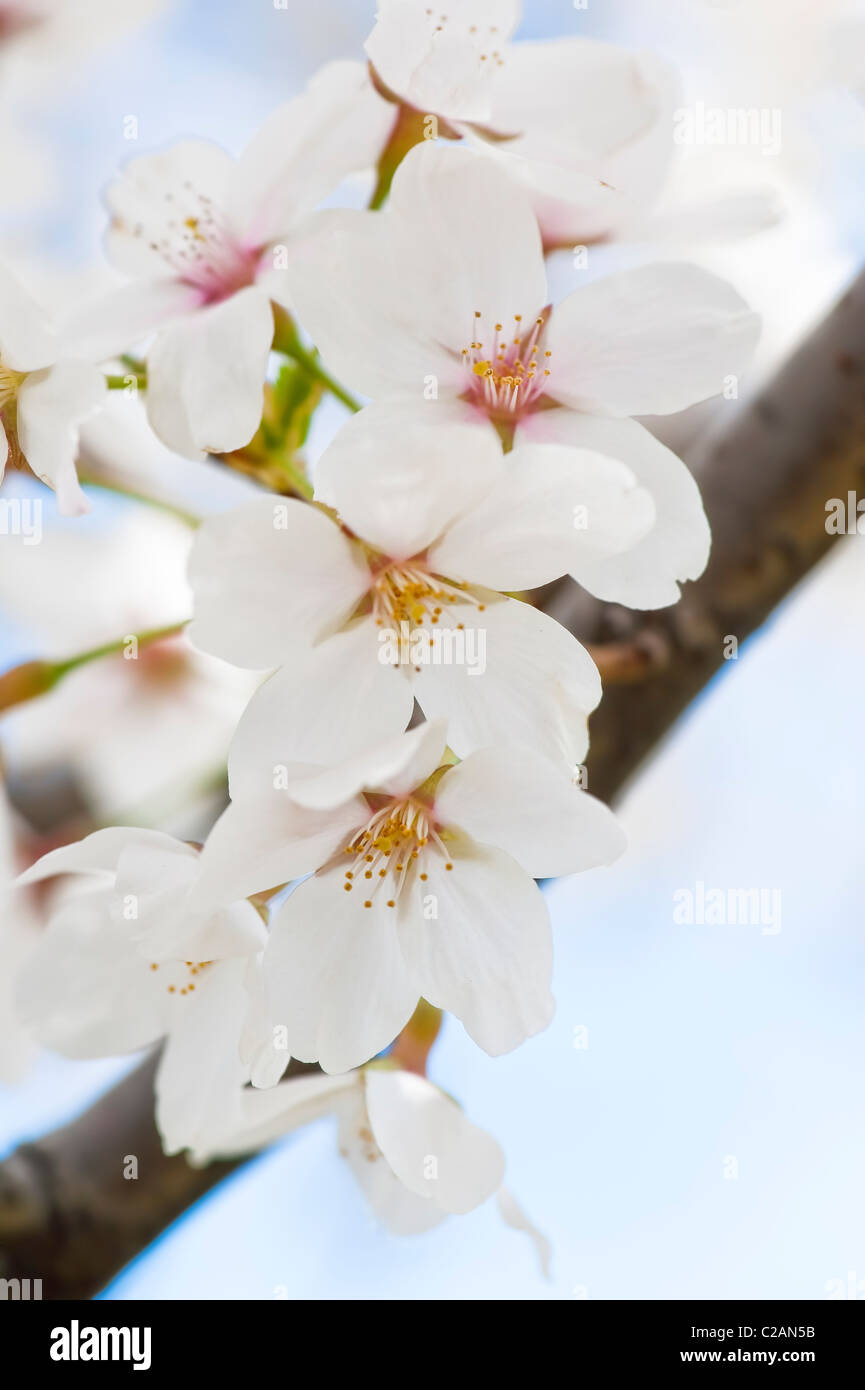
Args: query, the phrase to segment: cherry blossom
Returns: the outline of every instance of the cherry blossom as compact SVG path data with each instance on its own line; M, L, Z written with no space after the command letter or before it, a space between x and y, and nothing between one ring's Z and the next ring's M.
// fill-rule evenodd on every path
M214 1127L189 1146L196 1162L248 1153L319 1118L334 1116L338 1119L338 1144L375 1216L393 1234L412 1235L431 1229L453 1214L465 1214L496 1195L501 1215L509 1225L527 1232L534 1242L544 1271L548 1272L550 1249L547 1239L533 1227L503 1183L505 1160L500 1146L490 1135L470 1122L457 1102L426 1078L391 1066L373 1065L340 1077L303 1076L269 1090L235 1089L215 1116Z
M575 872L612 862L624 849L623 834L609 809L581 789L559 766L520 746L476 751L456 767L447 765L445 721L434 721L328 766L310 766L303 733L260 707L258 718L241 727L231 749L229 771L232 804L213 828L202 856L199 904L229 901L311 874L293 890L274 916L261 968L274 1022L283 1028L287 1054L320 1064L326 1073L346 1071L374 1057L403 1029L421 997L461 1018L472 1039L493 1056L508 1051L547 1025L554 1009L550 988L552 949L547 904L532 878Z
M378 0L376 23L364 46L380 82L401 100L421 111L435 113L453 121L482 121L490 117L493 82L505 59L507 42L520 20L521 0L462 0L451 6L432 6L428 0Z
M5 267L0 266L0 482L8 465L28 468L57 494L59 511L72 516L90 509L77 479L76 464L79 425L102 404L106 396L104 376L92 365L72 358L46 315Z
M190 638L200 648L242 666L286 668L268 687L266 702L285 701L285 716L331 740L335 725L383 736L406 727L415 697L428 716L448 715L453 746L459 755L490 742L521 742L572 765L583 760L587 746L587 717L600 698L600 682L592 659L571 634L537 609L505 594L539 586L572 571L590 573L625 547L638 545L655 522L654 503L626 466L586 450L528 444L503 457L495 433L477 430L456 408L449 419L443 405L434 430L409 401L392 408L372 406L347 423L319 461L315 494L328 511L297 501L260 500L207 520L196 538L189 567L195 599ZM298 657L313 646L317 654L298 677ZM254 699L244 719L260 719L261 705Z
M188 1124L204 1123L226 1078L241 1084L248 1074L239 1057L243 1031L251 1025L248 980L267 936L260 915L250 904L241 902L200 910L197 900L199 851L158 831L111 827L47 854L17 879L21 886L62 875L81 875L80 881L60 894L37 946L28 959L17 981L17 1005L21 1020L39 1042L70 1057L101 1057L134 1051L165 1038L156 1082L157 1118L167 1151L172 1151Z
M286 302L285 261L308 213L351 172L374 164L392 119L387 105L374 92L360 63L338 62L321 69L303 94L276 110L236 161L218 146L192 139L132 160L106 193L112 219L107 248L117 267L136 279L70 318L70 331L85 338L95 356L109 357L156 333L147 355L147 411L153 430L172 449L189 456L234 450L248 443L261 419L263 386L273 334L272 299Z
M708 556L709 535L696 486L682 463L628 416L675 413L736 383L757 340L758 320L728 283L692 265L667 263L628 270L578 288L558 305L550 306L538 226L529 200L491 160L451 146L428 143L411 150L395 176L389 203L382 214L333 209L316 215L316 233L306 238L289 272L297 309L332 370L355 390L382 401L410 402L432 427L458 410L478 431L504 436L506 441L548 443L593 450L623 463L652 494L658 519L642 544L600 561L596 574L579 576L601 598L649 608L676 601L679 581L699 576Z

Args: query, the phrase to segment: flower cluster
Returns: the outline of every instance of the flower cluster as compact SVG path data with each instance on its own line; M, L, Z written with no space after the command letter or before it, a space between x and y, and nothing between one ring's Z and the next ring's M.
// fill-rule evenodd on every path
M48 882L48 928L27 950L16 989L21 1020L41 1043L73 1056L104 1056L162 1041L156 1115L167 1151L188 1150L196 1160L249 1150L321 1113L339 1116L341 1146L385 1222L414 1231L496 1194L508 1222L528 1225L502 1184L501 1150L422 1074L429 1018L450 1012L489 1055L506 1053L548 1025L553 1011L551 930L539 879L611 865L625 848L618 821L583 785L589 719L603 692L591 653L538 605L538 589L569 577L599 599L644 609L670 605L706 565L710 537L697 486L682 462L634 417L670 414L717 394L747 366L758 324L733 287L690 263L645 264L555 297L546 280L549 250L618 234L654 201L667 164L675 77L663 62L583 40L513 43L519 0L465 0L447 17L418 0L381 0L364 62L334 62L268 121L237 160L211 144L189 140L131 161L108 190L108 252L128 281L51 325L5 270L0 277L0 447L55 490L62 512L87 506L75 472L79 427L131 373L158 440L186 459L212 455L263 485L259 497L209 516L197 529L188 570L194 605L188 637L199 652L259 674L228 751L229 803L200 845L151 829L105 828L43 856L18 883ZM300 452L313 410L326 392L352 409L310 471ZM378 177L368 210L330 205L346 178L375 168Z

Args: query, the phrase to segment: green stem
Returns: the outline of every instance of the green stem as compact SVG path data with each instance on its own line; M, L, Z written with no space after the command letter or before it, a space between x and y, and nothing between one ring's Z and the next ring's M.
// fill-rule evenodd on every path
M305 473L290 460L286 458L277 460L277 466L285 476L287 481L297 494L312 502L314 494L314 487Z
M280 344L277 350L289 357L301 367L313 379L321 383L329 392L352 412L356 413L360 411L361 405L341 384L332 377L321 364L318 354L308 350L295 338L286 344Z
M42 695L54 688L67 674L91 662L121 652L133 638L140 647L181 633L186 626L185 622L147 630L138 634L130 635L78 654L63 661L53 662L40 660L24 663L4 673L0 678L0 711L4 711Z
M56 683L72 671L101 658L123 651L130 641L134 640L139 647L173 636L179 635L185 627L188 620L183 622L146 630L140 633L123 637L79 654L62 662L51 663L54 675L54 679L52 683Z

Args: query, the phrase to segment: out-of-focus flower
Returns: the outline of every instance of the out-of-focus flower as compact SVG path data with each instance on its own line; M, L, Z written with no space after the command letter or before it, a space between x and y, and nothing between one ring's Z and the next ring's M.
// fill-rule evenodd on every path
M529 192L546 247L581 245L627 231L650 212L663 189L675 149L672 138L673 113L680 96L680 82L674 67L658 56L588 39L560 39L512 44L493 84L491 124L495 134L467 130L468 136ZM607 193L598 192L598 180Z
M72 772L94 817L101 822L169 816L175 825L188 825L186 814L223 764L227 745L241 712L261 678L193 650L182 636L136 645L132 635L184 621L191 610L191 595L183 575L192 535L189 527L167 514L139 506L112 517L110 526L45 528L39 545L18 544L15 537L6 537L0 577L0 608L41 658L63 660L122 638L128 639L124 650L71 671L53 690L4 716L5 752L11 775L22 777L63 766ZM75 575L75 602L57 603L70 574Z
M195 1162L248 1153L319 1118L337 1116L339 1148L378 1220L390 1231L402 1236L424 1232L441 1223L450 1214L464 1214L496 1195L504 1221L532 1236L544 1271L548 1269L550 1243L529 1222L503 1183L505 1158L495 1138L470 1122L459 1105L426 1078L387 1066L374 1065L338 1078L314 1076L296 1078L268 1091L237 1089L228 1097L213 1129L189 1144Z
M56 492L60 511L70 516L89 510L75 471L79 424L103 404L107 391L102 373L89 363L74 360L43 312L5 267L0 267L0 481L10 460L13 466L28 466L39 479Z
M22 968L38 944L39 936L39 922L28 895L16 890L14 886L17 870L13 822L4 784L0 779L0 1082L8 1083L20 1080L36 1053L36 1046L28 1030L21 1024L14 1002L15 983Z
M461 417L449 421L443 409L433 429L411 402L392 408L372 406L348 423L318 463L315 495L335 511L335 518L303 502L263 499L208 519L198 533L189 564L196 605L189 638L204 650L243 666L286 668L269 686L270 703L281 690L299 728L330 730L349 721L372 737L404 730L416 698L428 716L448 715L453 748L460 756L491 742L520 742L573 766L587 751L587 718L601 696L595 665L577 639L544 613L505 594L541 585L637 544L654 523L653 501L623 465L590 452L545 445L522 445L505 458L494 432L479 431ZM316 655L298 680L297 657L315 645ZM255 702L247 718L259 717Z
M165 1038L156 1083L158 1123L168 1150L176 1148L186 1125L207 1125L210 1107L221 1087L247 1079L238 1047L251 1007L245 981L267 937L261 917L251 904L240 902L201 909L196 892L199 873L199 850L158 832L129 828L99 830L77 843L50 852L17 879L20 887L62 874L82 874L83 882L58 898L45 929L18 978L16 996L20 1018L43 1045L71 1057L103 1057L134 1051Z
M0 67L6 92L11 84L15 95L27 84L33 84L40 76L44 82L48 69L57 69L61 76L67 76L75 61L119 38L127 31L141 26L167 7L167 0L137 0L134 6L117 5L116 0L0 0Z
M550 989L552 946L546 901L533 880L611 863L624 849L624 836L611 811L580 788L559 766L525 748L482 749L456 767L447 766L445 721L434 721L331 766L311 768L303 734L286 729L280 709L262 706L239 731L230 754L231 805L214 827L202 856L200 896L204 904L235 899L317 871L294 889L275 916L262 967L272 1018L284 1028L287 1053L336 1073L362 1064L387 1046L408 1022L421 997L459 1017L474 1040L493 1056L509 1051L548 1024L554 1007Z
M271 299L286 302L285 260L306 216L348 173L374 164L392 120L388 105L373 91L362 65L341 61L321 69L304 94L275 111L237 161L215 145L191 140L131 161L106 195L112 218L108 250L117 266L137 279L71 317L70 333L86 338L95 356L110 357L157 331L147 356L147 410L153 429L165 443L183 455L231 451L247 444L257 429L262 413L262 391L273 334Z
M380 80L393 94L420 111L433 113L454 121L486 121L491 116L494 81L505 60L513 51L508 42L521 17L521 0L461 0L446 13L426 0L378 0L376 23L364 46Z
M696 487L681 462L627 416L674 413L725 389L745 367L758 336L759 321L728 283L692 265L666 263L622 272L578 289L551 309L537 222L527 196L491 160L451 146L426 144L411 151L397 173L385 213L332 210L319 213L291 264L288 278L302 319L332 369L355 389L371 397L412 402L433 428L459 411L480 430L495 430L512 440L584 448L622 462L653 496L657 522L640 545L598 561L590 577L584 567L579 578L605 599L647 608L666 605L678 598L678 581L699 576L708 556L709 534Z

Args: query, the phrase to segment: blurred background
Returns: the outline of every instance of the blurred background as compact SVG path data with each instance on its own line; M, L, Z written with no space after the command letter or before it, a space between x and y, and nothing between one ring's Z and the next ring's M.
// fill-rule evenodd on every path
M333 1122L322 1121L255 1160L186 1215L107 1289L106 1298L584 1299L865 1297L863 1174L865 744L860 724L865 667L865 538L846 540L703 695L621 805L631 851L617 866L547 888L556 941L556 1019L548 1031L510 1056L491 1061L450 1021L434 1050L429 1074L500 1140L508 1159L507 1184L554 1245L552 1278L543 1279L530 1242L501 1225L494 1203L423 1236L400 1240L378 1229L336 1148ZM296 93L322 61L361 56L375 1L153 0L117 12L99 0L70 0L52 43L0 44L0 253L45 304L64 305L113 281L102 251L104 185L128 157L186 135L210 137L236 154L274 107ZM683 252L674 207L707 192L769 192L781 211L733 234L704 237L686 253L730 278L765 318L764 338L749 391L787 355L858 270L865 244L865 27L858 7L814 0L598 0L529 0L519 38L588 35L661 52L681 68L685 103L780 110L781 149L683 147L670 183L670 238L593 249L590 272L576 270L567 252L552 258L556 293L618 265ZM130 666L116 659L88 667L0 723L0 743L11 794L37 831L48 834L62 806L69 826L85 808L107 822L151 823L191 838L214 816L227 741L251 688L248 675L168 642ZM85 442L91 459L148 481L167 506L146 508L94 488L89 518L59 522L49 496L40 546L6 535L0 548L0 669L31 658L65 656L131 632L183 620L190 610L183 572L191 531L182 514L223 508L246 491L241 478L172 457L149 437L134 401L118 400ZM36 1055L15 1031L0 980L0 1115L1 1152L74 1116L131 1064L129 1058L84 1065ZM676 924L674 894L708 888L778 891L779 928ZM321 411L311 443L312 458L341 421L338 407ZM17 474L2 495L36 495ZM340 200L362 202L360 180Z

